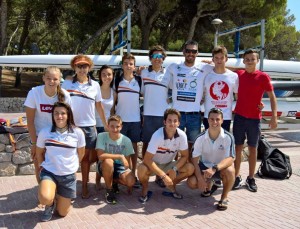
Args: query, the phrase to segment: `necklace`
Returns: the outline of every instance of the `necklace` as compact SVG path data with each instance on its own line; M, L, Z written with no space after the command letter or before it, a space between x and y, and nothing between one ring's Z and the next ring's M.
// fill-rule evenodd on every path
M57 130L60 134L61 133L65 132L68 128L67 124L66 126L61 128L57 127L56 128L56 132Z

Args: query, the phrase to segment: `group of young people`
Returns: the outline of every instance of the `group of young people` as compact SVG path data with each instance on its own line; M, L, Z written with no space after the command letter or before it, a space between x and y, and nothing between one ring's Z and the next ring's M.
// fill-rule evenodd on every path
M50 220L55 208L62 217L70 211L72 199L76 197L76 173L80 163L82 175L82 198L89 198L88 185L90 164L97 161L96 187L100 189L100 177L104 178L106 189L105 199L107 203L116 204L116 195L119 191L118 183L128 187L128 193L132 193L132 188L142 186L139 202L146 203L154 193L148 189L150 175L156 175L155 183L167 189L162 194L177 199L184 198L176 189L176 184L187 178L188 186L193 189L199 189L203 197L211 196L213 181L222 180L223 190L217 209L226 211L228 204L228 194L231 189L239 188L242 183L240 173L241 154L246 137L250 154L249 159L249 175L246 180L249 191L257 191L254 176L258 140L260 135L261 101L264 91L269 95L273 114L270 124L270 128L277 128L277 114L276 101L269 75L257 70L256 65L259 60L257 52L249 50L244 53L245 69L233 72L225 68L227 57L227 49L221 46L215 47L212 52L212 64L196 63L198 51L198 42L188 40L183 47L184 62L171 64L165 70L162 66L167 54L161 45L154 46L149 52L150 66L136 74L135 57L131 54L125 54L122 59L122 74L114 78L114 70L105 64L99 71L99 83L93 80L89 74L93 66L93 61L86 55L77 55L70 62L75 74L71 80L66 80L60 86L61 72L57 67L48 67L43 77L45 84L34 88L29 92L25 102L28 125L32 146L31 150L34 162L39 189L39 202L46 207L41 220L46 221ZM233 127L233 135L229 133L232 116L234 92L237 97ZM136 144L143 140L142 163L137 165L138 152ZM206 130L201 133L201 116L200 107L203 102L205 109L203 123ZM141 119L140 102L141 95L144 99L143 114ZM168 95L168 89L172 89L172 109Z

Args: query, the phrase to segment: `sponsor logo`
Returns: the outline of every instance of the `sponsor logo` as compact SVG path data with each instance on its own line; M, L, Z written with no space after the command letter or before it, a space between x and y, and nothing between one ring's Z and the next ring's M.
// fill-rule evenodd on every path
M287 115L287 117L296 117L297 111L289 111Z
M211 85L209 90L211 97L215 100L222 100L226 99L226 98L229 94L229 88L226 82L222 81L217 81Z
M41 112L52 113L53 105L47 104L40 104L40 110Z

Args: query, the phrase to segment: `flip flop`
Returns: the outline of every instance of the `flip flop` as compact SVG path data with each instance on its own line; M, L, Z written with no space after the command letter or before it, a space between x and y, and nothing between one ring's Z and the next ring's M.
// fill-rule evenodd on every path
M217 209L221 211L223 211L227 209L228 207L228 200L220 200L217 205Z
M169 197L172 197L176 199L183 199L183 196L180 194L176 192L164 191L163 190L162 195Z
M145 204L152 196L153 192L152 191L148 191L146 196L140 196L138 200L139 200L140 203Z
M210 197L218 188L218 186L214 185L213 185L210 191L205 191L201 193L201 197Z

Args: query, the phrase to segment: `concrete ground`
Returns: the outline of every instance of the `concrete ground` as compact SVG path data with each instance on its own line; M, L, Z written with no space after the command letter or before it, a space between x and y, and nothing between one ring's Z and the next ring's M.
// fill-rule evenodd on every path
M127 195L125 187L121 187L121 192L117 195L118 203L114 205L107 205L104 200L105 189L102 178L102 188L99 192L95 190L95 173L91 173L89 187L92 195L90 199L84 200L80 198L81 180L82 175L78 174L78 196L74 203L74 207L68 216L61 218L55 215L51 221L43 223L39 220L42 210L37 207L38 202L37 193L38 188L34 176L0 177L0 228L22 228L26 229L31 228L118 228L217 228L299 228L300 222L300 134L299 129L294 123L293 128L286 127L276 131L263 131L270 143L290 156L294 174L287 180L277 180L257 178L258 192L254 194L243 187L230 193L228 210L221 212L217 210L215 204L220 198L222 189L218 189L212 197L202 198L199 191L189 189L184 181L178 185L178 191L184 195L183 200L176 200L170 197L166 197L161 194L163 190L154 183L154 176L151 180L150 189L154 192L152 197L144 206L137 201L141 191L136 188L131 196ZM247 162L243 162L241 170L243 179L247 177L248 166Z

